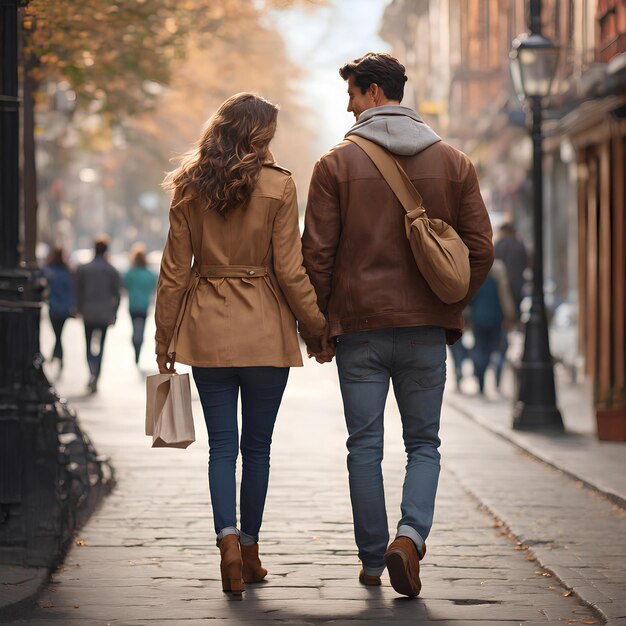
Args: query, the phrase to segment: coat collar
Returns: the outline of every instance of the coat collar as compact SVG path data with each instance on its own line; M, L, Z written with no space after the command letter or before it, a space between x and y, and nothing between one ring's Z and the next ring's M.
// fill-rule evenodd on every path
M267 155L264 161L263 160L263 165L276 165L275 157L274 157L273 153L269 150L268 149Z

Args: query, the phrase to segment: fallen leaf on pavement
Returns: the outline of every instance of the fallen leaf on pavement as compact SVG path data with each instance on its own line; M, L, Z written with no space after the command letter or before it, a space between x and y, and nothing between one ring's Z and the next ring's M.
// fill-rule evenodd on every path
M81 547L83 547L87 545L87 543L85 540L81 539L76 539L75 541L75 545Z
M52 602L48 601L47 602L39 603L40 608L53 608L54 606L54 604Z
M527 556L529 557L526 557L528 561L536 561L536 557L532 556Z
M570 597L572 595L572 591L570 590L571 591L567 591L563 593L563 596L566 597Z

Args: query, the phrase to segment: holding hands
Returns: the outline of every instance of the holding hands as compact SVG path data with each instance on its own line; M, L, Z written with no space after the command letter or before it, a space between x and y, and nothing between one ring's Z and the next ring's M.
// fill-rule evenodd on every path
M331 362L335 355L335 346L331 339L327 336L323 336L307 340L307 354L309 358L314 357L318 363L322 364Z

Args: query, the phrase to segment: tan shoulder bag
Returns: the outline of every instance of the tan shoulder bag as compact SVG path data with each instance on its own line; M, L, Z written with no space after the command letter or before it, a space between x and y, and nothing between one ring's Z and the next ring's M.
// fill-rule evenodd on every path
M402 167L393 155L377 144L361 137L352 136L345 138L357 145L368 155L401 203L406 212L405 220L406 232L418 269L436 296L444 303L451 304L461 301L469 291L470 275L469 251L454 228L441 219L430 219L426 213L421 196Z

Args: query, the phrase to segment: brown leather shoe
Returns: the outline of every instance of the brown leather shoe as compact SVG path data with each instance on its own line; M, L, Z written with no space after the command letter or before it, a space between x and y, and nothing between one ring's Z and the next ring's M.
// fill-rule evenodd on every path
M219 545L221 556L221 561L220 566L223 592L231 592L235 595L241 595L245 588L242 576L242 557L240 552L239 539L237 535L231 534L225 536L220 540Z
M267 569L263 568L258 553L259 548L258 543L248 546L242 545L240 546L243 563L243 579L245 583L261 582L267 575Z
M419 562L420 558L416 547L413 541L409 537L399 536L389 546L384 557L389 574L392 587L400 594L412 597L419 595L421 588L421 583L419 575Z
M381 580L380 576L374 576L365 574L363 569L361 569L359 575L359 582L364 585L369 586L381 586Z

